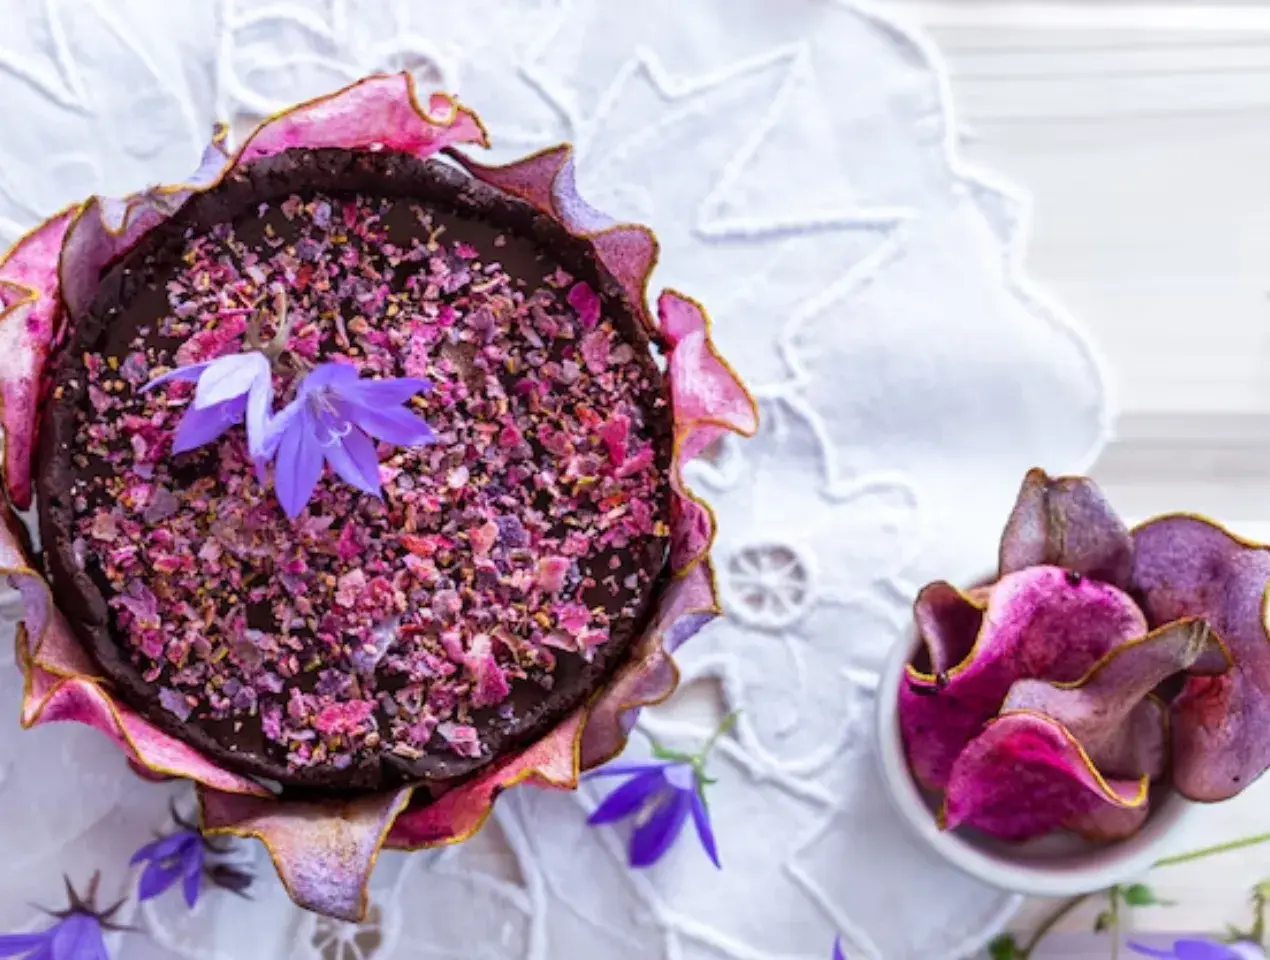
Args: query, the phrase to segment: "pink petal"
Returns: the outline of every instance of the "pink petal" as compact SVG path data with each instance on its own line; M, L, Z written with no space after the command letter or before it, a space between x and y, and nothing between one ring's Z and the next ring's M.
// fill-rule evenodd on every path
M707 505L688 491L682 480L681 468L729 431L750 437L757 429L758 409L743 384L711 344L709 318L698 303L669 290L659 298L660 329L671 349L667 370L672 395L675 436L675 460L671 482L675 495L672 505L672 568L682 572L708 550L713 537L714 520Z
M983 624L971 655L947 673L945 682L911 668L900 688L899 718L909 762L917 780L930 789L944 788L956 756L999 710L1013 682L1029 677L1068 682L1078 680L1110 649L1147 632L1144 618L1130 597L1109 584L1085 578L1072 583L1066 571L1053 567L1038 567L1002 578L991 590Z
M545 737L518 754L504 758L474 778L448 792L427 806L405 812L397 820L387 843L391 849L411 850L462 842L476 833L488 817L498 795L513 786L527 782L546 788L576 790L578 776L577 755L579 741L586 714L585 708L576 712Z
M18 241L0 263L0 426L3 430L3 471L10 500L22 510L31 504L31 474L46 365L50 352L63 327L59 299L58 259L62 241L77 211L73 208L58 214Z
M1119 831L1133 833L1145 818L1148 798L1148 780L1107 780L1096 770L1073 736L1055 721L1030 714L1011 714L990 724L959 756L949 779L943 818L946 828L969 826L1008 841L1026 841L1066 828L1092 828L1098 813L1105 809L1135 815L1120 817ZM1102 820L1103 829L1114 829L1109 821Z
M1270 766L1270 641L1265 620L1267 588L1270 584L1270 549L1241 540L1214 523L1198 517L1180 515L1158 518L1136 529L1134 583L1142 593L1146 613L1153 624L1190 616L1206 619L1235 659L1233 669L1221 676L1192 676L1172 703L1174 783L1190 799L1208 802L1225 800L1243 791Z
M298 147L316 148L331 147L397 150L424 158L454 144L469 143L487 146L487 136L476 114L444 94L432 94L426 107L418 102L414 82L409 73L368 77L338 92L304 103L264 123L246 142L237 162L248 162Z
M352 922L364 921L369 905L368 884L375 862L395 819L408 805L413 787L346 801L310 802L262 800L204 789L200 791L203 831L211 836L222 835L257 838L265 845L290 896L299 906L328 916Z
M112 701L101 683L86 679L58 677L29 662L23 665L29 685L23 708L23 724L28 727L57 722L78 722L94 727L111 739L132 760L154 774L180 777L227 792L267 797L269 792L251 780L221 769L188 746L156 728L125 705Z

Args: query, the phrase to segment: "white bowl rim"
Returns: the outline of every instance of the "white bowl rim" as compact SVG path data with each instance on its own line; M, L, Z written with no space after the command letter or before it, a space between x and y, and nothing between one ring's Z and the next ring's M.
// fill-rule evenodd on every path
M909 771L898 723L898 694L905 670L920 642L915 633L898 640L889 654L878 685L876 711L880 771L893 804L916 837L958 869L1001 890L1041 897L1068 897L1091 893L1134 880L1143 875L1154 863L1179 849L1184 826L1190 823L1202 807L1169 790L1138 833L1128 839L1103 847L1052 859L1013 858L997 850L987 849L957 832L941 830Z

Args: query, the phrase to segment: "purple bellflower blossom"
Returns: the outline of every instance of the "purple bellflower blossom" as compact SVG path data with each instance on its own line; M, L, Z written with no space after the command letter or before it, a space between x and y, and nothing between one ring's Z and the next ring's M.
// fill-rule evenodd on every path
M840 938L835 939L833 955L832 960L846 960L846 958L842 948Z
M122 906L123 900L103 912L94 906L100 875L92 877L86 897L81 898L67 879L69 906L65 911L50 912L59 922L45 930L37 933L0 935L0 958L12 958L16 960L109 960L104 940L104 930L124 929L111 924L110 919Z
M138 897L143 902L155 898L180 881L185 901L191 909L197 902L202 882L205 851L203 837L194 829L182 829L144 846L135 853L131 861L133 865L146 863L138 888Z
M1261 948L1250 942L1221 943L1213 940L1195 939L1180 939L1174 942L1172 949L1166 950L1147 947L1140 944L1130 943L1129 947L1133 952L1142 956L1172 960L1266 960L1266 954Z
M173 437L173 454L181 454L215 441L231 428L246 420L249 452L257 462L266 456L266 443L273 399L272 369L269 359L262 352L250 351L223 356L213 361L180 367L149 382L143 389L147 391L167 382L180 381L197 383L195 395Z
M668 750L653 742L655 761L611 764L589 775L587 779L627 776L627 781L609 794L589 818L588 824L596 826L633 818L635 823L629 847L629 864L635 868L646 868L658 861L672 846L691 816L703 849L717 868L721 865L705 798L705 786L714 782L705 775L705 763L716 742L735 723L735 714L727 717L698 754L690 755Z
M207 852L224 855L229 849L217 846L188 821L173 807L171 816L179 829L140 848L130 860L133 865L146 864L138 885L138 899L143 902L153 899L180 882L186 904L192 908L197 904L204 876L215 886L245 897L254 879L252 874L226 863L207 864Z
M361 380L355 367L340 363L328 363L317 366L301 383L296 398L271 423L265 447L275 458L275 483L278 499L288 516L295 519L308 503L327 463L344 482L375 497L381 494L377 440L398 446L420 446L433 443L436 437L427 423L404 406L414 396L432 389L430 381L412 378Z

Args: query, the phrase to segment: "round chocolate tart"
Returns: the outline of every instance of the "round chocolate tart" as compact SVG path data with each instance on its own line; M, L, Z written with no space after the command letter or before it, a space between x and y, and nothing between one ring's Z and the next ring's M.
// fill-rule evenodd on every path
M226 767L293 787L362 791L464 776L537 737L588 699L647 624L669 553L670 405L638 313L584 243L528 205L482 184L451 165L388 152L304 149L257 161L196 197L104 273L98 299L61 354L42 430L37 486L46 565L59 605L125 703ZM436 443L415 448L379 444L381 496L365 494L326 470L305 509L288 519L273 491L274 468L258 477L241 424L191 452L172 454L173 436L195 395L192 382L141 389L168 370L244 351L274 337L286 349L272 359L276 411L293 399L304 373L325 362L352 363L362 379L427 378L434 386L406 402L435 432Z

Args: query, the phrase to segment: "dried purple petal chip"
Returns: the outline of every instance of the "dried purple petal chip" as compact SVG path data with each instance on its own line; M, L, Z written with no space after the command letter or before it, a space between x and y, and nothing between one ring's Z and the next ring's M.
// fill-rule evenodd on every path
M1000 549L1000 575L1004 575L1038 565L1054 565L1127 589L1130 582L1133 562L1133 545L1129 531L1094 483L1083 477L1050 478L1043 470L1033 469L1027 474L1002 538Z
M1002 714L1018 711L1042 715L1059 722L1076 738L1100 771L1109 776L1135 778L1145 775L1157 780L1166 771L1168 752L1168 723L1164 703L1152 693L1162 681L1181 671L1209 674L1223 674L1231 665L1228 653L1204 621L1182 620L1112 649L1083 679L1069 685L1038 680L1020 680L1013 685L1002 708Z
M1186 617L1204 618L1226 645L1234 661L1233 669L1220 676L1192 676L1172 703L1174 783L1178 790L1190 799L1208 802L1226 800L1244 790L1270 766L1270 644L1265 623L1267 586L1270 582L1270 549L1241 540L1214 523L1198 517L1180 515L1157 518L1135 530L1135 582L1149 620L1155 625Z

